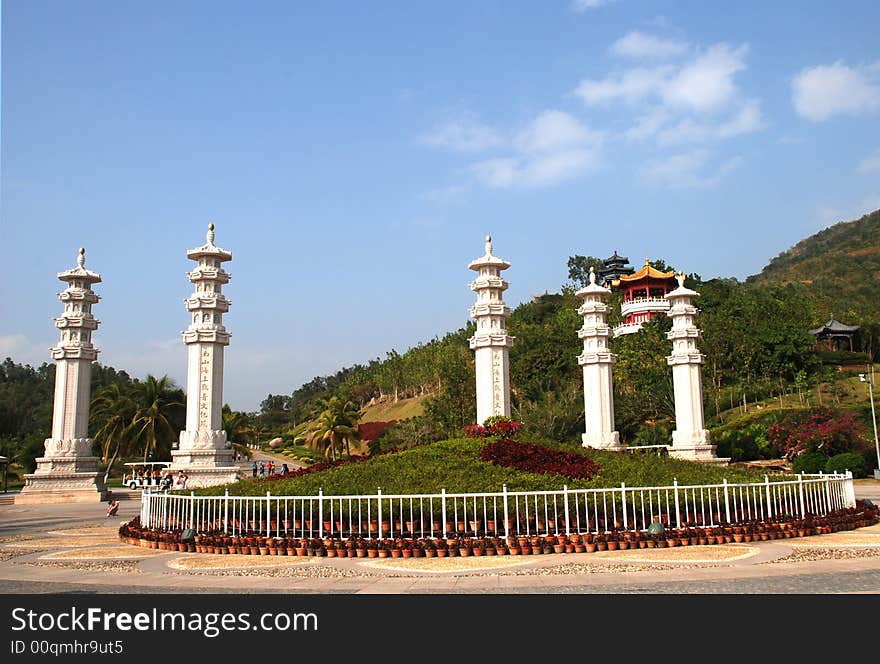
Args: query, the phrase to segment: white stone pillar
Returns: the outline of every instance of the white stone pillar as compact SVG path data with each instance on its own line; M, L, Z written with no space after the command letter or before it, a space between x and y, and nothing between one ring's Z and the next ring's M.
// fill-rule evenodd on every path
M506 320L512 311L503 303L502 294L510 285L501 276L501 271L510 267L509 263L492 255L492 236L486 236L485 255L469 263L468 267L479 274L469 286L477 295L477 303L470 308L470 315L476 320L476 331L469 341L471 349L475 351L477 413L477 422L481 424L489 417L495 415L510 416L509 349L515 339L506 333Z
M187 487L200 487L228 483L236 480L238 468L233 461L233 452L222 425L224 347L229 344L230 335L222 323L222 317L228 310L231 303L222 292L222 286L229 282L231 275L223 269L222 263L232 260L231 253L214 245L214 225L208 227L206 245L187 251L187 257L197 262L196 267L186 275L195 286L195 292L184 302L191 317L190 325L182 334L188 353L186 429L180 433L178 449L172 451L173 462L172 471L183 470L188 476Z
M76 267L58 274L59 280L68 283L67 287L58 297L64 304L64 311L55 321L55 326L61 330L59 344L49 350L56 362L52 433L50 438L46 439L43 457L36 459L37 467L33 474L25 475L25 486L15 500L16 504L65 503L76 502L100 502L107 496L102 474L98 468L98 458L92 455L93 440L88 436L91 376L91 367L98 353L91 340L91 333L98 328L99 322L92 314L91 307L101 299L90 287L102 281L100 275L85 269L85 250L80 248Z
M666 337L672 341L672 354L667 357L667 363L672 367L676 418L676 428L673 432L670 455L680 458L703 461L720 461L715 454L715 446L709 444L709 433L704 427L704 422L701 367L704 357L697 348L697 341L700 337L700 330L696 327L695 319L699 311L691 302L700 294L684 287L684 274L680 271L677 277L679 287L665 295L670 304L668 314L672 319L672 328Z
M585 318L578 335L583 341L583 353L577 358L583 372L585 415L585 432L582 436L583 447L611 449L620 449L619 433L615 430L612 373L612 367L617 357L609 351L608 342L611 331L606 322L607 306L604 302L611 290L597 285L595 272L591 266L589 285L577 291L576 296L584 299L577 312Z

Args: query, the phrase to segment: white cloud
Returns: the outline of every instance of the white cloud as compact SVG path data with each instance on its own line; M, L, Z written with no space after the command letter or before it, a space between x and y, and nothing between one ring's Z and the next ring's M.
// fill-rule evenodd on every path
M8 357L18 364L29 364L37 367L44 362L52 362L49 349L52 344L48 342L41 344L30 339L22 334L12 334L10 335L0 335L0 362Z
M566 149L570 147L600 140L600 135L589 130L570 114L555 110L549 110L543 112L528 126L517 134L513 143L522 151L527 153L542 152L549 152Z
M872 153L864 158L859 164L857 168L857 172L863 175L875 172L880 171L880 147Z
M427 145L446 148L460 152L480 152L501 145L504 141L500 135L490 126L480 123L475 115L470 113L465 113L458 118L435 126L420 136L419 141Z
M582 174L597 165L603 137L601 133L590 130L571 115L557 110L547 110L540 114L526 127L518 132L513 141L515 155L484 160L472 165L472 170L479 181L492 188L533 187L549 186Z
M669 66L650 68L632 68L618 75L612 75L599 80L583 79L573 92L578 96L589 106L620 100L632 104L636 103L653 94L659 94L673 70Z
M656 98L669 108L702 113L718 111L736 97L737 89L733 79L736 74L746 68L745 60L749 45L744 44L735 49L724 43L718 43L679 66L666 65L652 68L634 67L598 80L584 79L573 92L590 106L618 100L633 104L651 97Z
M757 100L749 100L738 109L734 115L725 120L718 122L702 122L689 118L682 119L677 123L657 132L657 142L662 145L668 145L689 142L698 143L731 138L736 136L753 132L763 127L763 119L760 104Z
M749 48L745 44L736 49L732 49L724 43L715 45L686 65L675 75L661 91L662 98L670 105L700 112L717 110L733 98L736 88L732 79L736 73L745 69L745 57Z
M571 7L574 12L582 12L608 5L616 0L572 0Z
M638 31L632 31L615 41L609 49L612 54L620 57L639 58L664 58L685 53L688 49L688 43L658 37Z
M804 69L794 77L792 84L793 103L797 113L806 118L816 122L824 121L837 114L848 114L855 115L877 111L880 107L880 62L866 67L852 68L838 61L831 65L822 65Z
M709 163L709 154L707 150L698 149L689 152L677 154L672 156L647 162L641 170L642 177L651 184L673 188L698 188L714 186L720 182L722 178L736 168L743 161L738 156L727 160L714 169L714 172L707 173Z
M635 124L623 134L628 141L635 141L644 140L657 134L662 127L670 120L670 113L662 109L656 109L638 118Z

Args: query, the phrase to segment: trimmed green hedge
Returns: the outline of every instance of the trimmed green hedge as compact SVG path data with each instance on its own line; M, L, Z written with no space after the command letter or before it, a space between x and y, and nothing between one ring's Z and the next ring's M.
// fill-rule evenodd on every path
M836 455L829 458L823 470L829 473L842 473L848 470L852 472L854 478L863 478L868 476L868 465L863 454L849 452Z
M268 490L274 495L315 495L321 487L325 495L374 494L379 486L385 494L400 493L435 493L444 488L450 492L477 492L500 491L506 482L509 490L556 490L567 484L571 488L598 488L618 486L624 481L628 487L670 485L676 477L680 484L706 484L719 483L725 478L732 482L761 481L765 472L737 467L715 466L651 455L588 450L570 445L541 442L545 446L585 455L603 467L598 475L589 480L573 480L560 475L535 474L497 466L479 459L479 450L492 439L452 439L379 456L367 462L339 467L296 478L281 480L243 480L233 484L196 490L199 495L222 495L227 487L231 495L265 495Z

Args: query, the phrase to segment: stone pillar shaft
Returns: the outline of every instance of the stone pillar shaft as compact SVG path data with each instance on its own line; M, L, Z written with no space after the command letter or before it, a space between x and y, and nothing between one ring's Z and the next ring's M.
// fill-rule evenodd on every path
M236 481L238 468L233 464L233 453L222 424L224 349L229 343L230 335L223 324L222 317L228 310L231 303L222 292L223 285L229 282L230 276L221 265L232 259L231 253L215 245L213 225L209 225L205 245L187 252L187 257L197 262L196 268L186 274L196 290L185 302L192 322L182 334L183 340L187 347L187 392L186 429L180 433L178 449L172 452L173 459L172 470L182 470L189 476L187 487L209 486Z
M501 271L510 267L509 263L492 255L491 237L486 237L486 255L471 262L468 267L479 274L469 286L477 295L477 302L470 308L470 315L476 320L476 331L469 341L470 348L475 351L475 360L477 409L477 422L481 424L489 417L495 415L511 416L510 400L509 351L514 339L506 332L506 321L511 312L502 299L503 292L510 284L501 277Z
M51 437L44 442L44 456L36 459L36 472L25 476L25 485L15 504L28 504L72 502L98 502L104 499L106 491L98 465L98 459L92 455L93 440L88 437L88 428L92 363L96 360L98 353L91 340L91 333L98 328L99 322L92 314L91 307L100 300L90 286L101 281L100 275L85 269L85 249L80 249L77 266L58 275L59 280L67 283L67 287L58 297L64 304L64 312L54 320L60 332L59 344L49 350L56 363Z
M679 287L665 296L670 303L668 314L672 319L672 328L666 335L672 342L672 354L667 357L667 362L672 368L676 418L676 428L673 432L671 454L678 457L702 461L716 461L715 447L709 444L709 433L704 427L701 369L704 357L696 346L701 334L695 323L699 310L692 305L692 300L700 294L684 287L684 274L677 275Z
M585 319L578 335L583 341L583 353L577 358L583 374L585 414L585 432L582 437L582 446L587 447L615 449L620 448L619 433L615 431L612 369L617 357L609 351L608 340L612 333L606 322L608 308L604 301L611 291L597 285L595 271L591 268L589 285L577 291L576 295L584 300L578 311Z

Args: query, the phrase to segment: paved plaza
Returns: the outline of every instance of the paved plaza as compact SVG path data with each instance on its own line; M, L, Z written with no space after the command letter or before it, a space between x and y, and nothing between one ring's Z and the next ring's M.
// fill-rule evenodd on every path
M69 592L121 593L370 593L573 593L654 594L725 593L758 594L880 593L880 524L857 530L790 540L774 540L754 543L574 554L464 558L366 559L190 554L134 547L123 543L117 537L118 526L138 514L139 501L124 500L117 516L107 518L102 505L0 505L0 592L62 593ZM857 497L880 500L880 481L861 481L856 484Z

